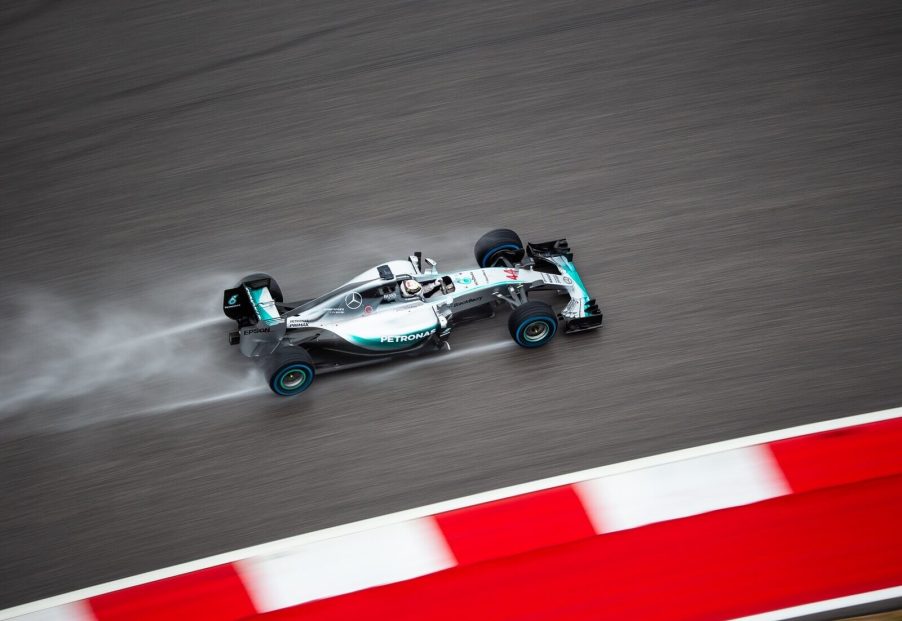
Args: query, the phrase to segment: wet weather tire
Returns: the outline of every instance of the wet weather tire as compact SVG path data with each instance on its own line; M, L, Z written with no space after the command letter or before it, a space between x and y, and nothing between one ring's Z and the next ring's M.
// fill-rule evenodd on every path
M515 342L522 347L529 348L536 348L547 344L556 334L558 323L554 310L547 304L539 301L529 301L514 309L509 318L508 323L511 335Z
M270 389L279 396L294 396L308 389L315 377L315 368L311 358L306 351L299 349L298 351L274 357L266 362L264 367Z
M267 279L270 281L269 288L270 294L275 302L280 303L284 301L282 291L275 279L266 273L255 273L242 278L239 284L244 284L250 282Z
M504 265L501 259L505 259L512 264L522 260L524 253L524 247L519 237L514 231L507 229L495 229L482 236L475 245L474 252L477 262L483 268L497 265Z

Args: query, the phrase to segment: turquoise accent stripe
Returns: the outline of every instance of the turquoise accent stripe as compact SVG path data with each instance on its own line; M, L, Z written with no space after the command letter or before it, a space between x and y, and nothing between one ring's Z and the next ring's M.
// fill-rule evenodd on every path
M583 295L587 300L590 297L588 291L580 277L573 263L566 261L561 267L574 282L581 291Z
M277 319L277 316L273 315L261 304L260 299L265 288L250 290L252 300L260 315L261 319L268 320Z

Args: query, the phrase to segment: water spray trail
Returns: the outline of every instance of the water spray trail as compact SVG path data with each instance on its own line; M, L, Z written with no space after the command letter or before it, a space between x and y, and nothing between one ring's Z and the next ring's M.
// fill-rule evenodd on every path
M185 334L217 324L224 323L223 318L216 316L211 316L203 319L184 324L176 325L149 333L143 334L130 339L131 344Z
M140 298L99 300L92 298L67 299L38 290L22 292L16 299L11 318L21 328L8 338L0 354L3 372L0 376L0 422L11 421L17 429L65 429L241 397L262 386L260 377L246 377L247 368L234 364L225 337L225 318L218 313L218 278L212 278L141 292ZM178 314L173 313L171 299L179 300Z
M194 407L219 402L232 400L254 395L266 395L270 392L260 383L259 378L256 386L203 398L185 400L169 403L164 403L139 412L139 414L149 414L165 412Z

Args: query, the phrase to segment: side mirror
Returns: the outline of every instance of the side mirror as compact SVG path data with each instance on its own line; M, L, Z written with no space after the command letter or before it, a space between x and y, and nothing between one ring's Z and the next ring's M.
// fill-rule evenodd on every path
M424 261L430 266L429 273L436 274L437 272L437 262L434 260L430 258L425 258Z
M423 273L423 259L422 252L416 251L415 253L409 256L409 260L414 267L417 273Z

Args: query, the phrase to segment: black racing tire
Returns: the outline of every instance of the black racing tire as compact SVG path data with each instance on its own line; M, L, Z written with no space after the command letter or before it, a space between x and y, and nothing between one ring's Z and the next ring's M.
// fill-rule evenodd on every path
M515 342L522 347L529 348L536 348L545 345L555 336L558 326L558 321L556 315L551 306L541 301L529 301L515 308L509 317L508 324L510 333Z
M269 291L274 301L280 303L284 301L282 290L275 279L268 274L264 273L255 273L244 277L240 280L239 285L242 285L246 283L264 279L270 279Z
M315 368L311 357L307 351L298 347L289 352L280 353L264 361L264 371L269 387L276 395L286 397L294 396L308 389L314 380L316 375Z
M474 251L477 263L483 268L495 266L504 257L512 264L522 260L525 254L522 241L514 231L507 229L494 229L483 235L475 244Z

